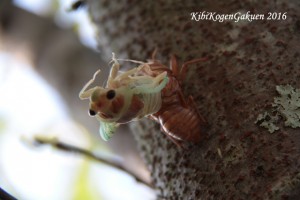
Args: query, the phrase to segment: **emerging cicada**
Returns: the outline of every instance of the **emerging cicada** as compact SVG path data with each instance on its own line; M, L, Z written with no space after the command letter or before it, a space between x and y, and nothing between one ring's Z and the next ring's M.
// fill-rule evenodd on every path
M171 69L162 64L158 61L154 59L155 53L153 53L152 60L146 63L132 60L124 60L141 64L138 67L125 72L119 72L120 65L114 54L112 60L114 63L111 69L106 88L97 86L88 90L87 89L93 82L100 70L95 73L93 78L84 86L79 95L81 99L90 99L90 107L89 114L96 117L100 122L100 134L105 141L111 138L117 127L121 124L127 123L141 118L147 116L160 124L163 132L176 144L181 147L181 141L199 142L203 137L207 124L203 117L198 112L191 96L186 100L183 95L181 88L181 83L185 76L188 65L205 60L206 59L197 59L184 63L179 73L175 56L171 56Z
M161 95L161 90L167 85L168 81L167 73L164 72L154 77L147 75L140 74L144 67L143 65L125 72L119 72L119 68L120 66L113 53L112 61L114 62L109 75L106 88L98 86L92 88L88 90L86 89L94 82L96 75L101 71L99 70L95 73L93 78L84 86L79 95L80 99L90 99L90 105L89 114L92 116L96 116L100 123L100 136L106 141L111 138L117 127L121 124L127 123L131 121L137 120L145 116L158 112L161 107L162 102Z

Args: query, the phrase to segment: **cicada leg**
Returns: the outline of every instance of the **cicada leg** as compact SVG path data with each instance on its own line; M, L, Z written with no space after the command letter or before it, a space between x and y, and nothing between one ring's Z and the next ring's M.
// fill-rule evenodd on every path
M87 89L95 80L96 76L102 71L100 70L99 70L95 72L92 79L88 81L84 87L82 89L79 94L79 98L81 99L85 99L89 98L95 89L99 87L95 87L88 90Z
M118 76L117 75L116 79L121 80L125 78L127 78L132 75L134 75L143 68L142 64L141 66L139 66L136 68L134 68L125 72L124 72Z
M178 140L179 139L174 138L167 133L161 128L161 131L167 136L169 140L173 142L177 147L185 149L184 148L182 141Z
M194 64L200 62L206 61L209 59L206 57L202 58L201 58L188 61L184 63L183 64L180 71L178 79L182 82L185 80L187 71L189 65Z
M153 76L155 74L151 69L150 65L147 63L146 63L142 65L141 72L145 72L143 73L146 74L150 76Z
M206 124L207 122L203 116L202 116L198 110L195 102L192 96L189 96L188 100L188 104L192 106L195 110L197 113L199 117L203 122L204 123Z
M156 77L152 79L152 82L148 84L143 84L132 89L135 94L142 93L155 93L159 92L165 87L168 82L169 79L168 78L166 72L164 72L162 73Z
M112 61L110 62L114 62L110 71L110 74L108 78L107 85L108 87L113 88L117 87L118 84L117 83L122 81L128 79L128 77L135 74L143 68L143 65L141 65L136 68L129 70L118 75L119 69L120 69L120 65L117 58L116 60L116 58L114 53L112 53Z
M155 48L152 54L151 59L154 61L157 59L155 58L157 53L157 48Z
M119 68L120 68L120 64L119 63L115 57L115 55L116 54L112 53L112 58L111 62L113 62L113 64L111 68L109 76L107 82L107 86L110 87L114 87L114 81L118 74Z
M172 54L171 57L170 62L170 66L173 74L177 79L178 77L179 71L176 57L174 57L176 56Z

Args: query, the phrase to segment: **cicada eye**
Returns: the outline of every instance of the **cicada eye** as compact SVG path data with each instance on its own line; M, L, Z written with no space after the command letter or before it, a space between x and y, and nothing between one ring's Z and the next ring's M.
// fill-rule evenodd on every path
M116 94L115 91L116 90L109 90L106 95L107 99L111 100L112 99L114 98Z
M96 114L96 112L94 110L90 109L89 112L90 117L91 116L95 116Z

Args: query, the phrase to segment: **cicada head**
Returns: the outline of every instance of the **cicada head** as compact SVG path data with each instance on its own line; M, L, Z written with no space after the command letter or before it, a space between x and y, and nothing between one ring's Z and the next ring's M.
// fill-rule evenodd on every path
M112 89L106 88L96 87L92 93L91 92L90 101L90 105L89 112L90 116L96 116L100 121L109 122L115 122L119 119L120 113L121 112L124 105L124 97L119 91L119 89Z
M89 114L96 117L100 122L100 134L102 138L106 141L110 139L114 133L119 124L126 123L130 121L136 117L136 113L139 113L143 106L144 105L140 105L139 99L137 97L133 97L132 93L126 88L123 87L115 89L95 87L91 93L89 98L90 102Z

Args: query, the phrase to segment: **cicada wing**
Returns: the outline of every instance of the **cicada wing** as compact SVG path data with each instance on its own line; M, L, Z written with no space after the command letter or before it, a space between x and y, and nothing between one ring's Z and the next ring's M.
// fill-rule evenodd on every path
M100 122L100 131L99 129L100 135L104 141L108 141L112 136L115 132L115 131L117 128L119 124L114 122L110 123L104 122Z

